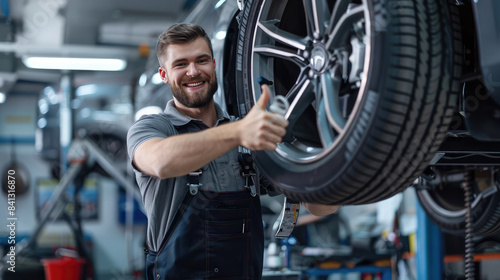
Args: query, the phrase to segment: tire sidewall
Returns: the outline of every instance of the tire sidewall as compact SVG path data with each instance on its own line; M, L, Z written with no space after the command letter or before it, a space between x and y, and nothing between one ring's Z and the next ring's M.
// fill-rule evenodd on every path
M417 197L422 207L428 216L439 228L448 233L452 234L465 235L465 223L466 219L465 210L463 215L446 214L447 209L436 203L432 197L432 190L422 189L417 189ZM496 192L488 198L482 198L478 203L473 206L472 211L473 231L478 236L489 235L498 232L498 217L500 210L500 192Z

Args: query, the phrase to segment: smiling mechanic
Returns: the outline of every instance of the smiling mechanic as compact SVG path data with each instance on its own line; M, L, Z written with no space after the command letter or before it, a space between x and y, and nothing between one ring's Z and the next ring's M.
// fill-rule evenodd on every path
M245 180L240 171L238 146L253 150L274 150L285 134L288 123L282 116L265 111L270 95L267 85L263 86L262 95L250 112L241 120L231 121L229 115L212 99L217 90L216 66L210 39L199 25L181 23L173 25L160 35L157 45L157 54L160 65L159 72L164 83L169 84L174 98L168 102L164 113L144 116L130 128L127 139L128 148L148 218L147 244L149 249L146 266L147 279L206 279L213 278L236 279L260 279L262 274L264 237L259 196L252 196L245 186ZM323 215L335 212L338 207L310 204L304 204L312 214Z

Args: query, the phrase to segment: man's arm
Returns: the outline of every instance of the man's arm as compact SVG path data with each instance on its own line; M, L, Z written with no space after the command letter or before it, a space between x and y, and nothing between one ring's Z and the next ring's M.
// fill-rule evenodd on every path
M306 202L302 202L302 206L303 204L310 214L317 216L323 216L328 215L334 213L338 210L340 206L336 205L326 205L310 203Z
M289 124L282 116L264 111L270 97L269 89L266 84L262 90L262 95L250 112L241 120L204 130L200 132L176 135L166 138L156 138L148 140L138 146L135 151L133 160L136 167L144 173L161 178L167 178L185 175L202 167L216 158L241 145L251 150L274 150L286 132L285 127Z

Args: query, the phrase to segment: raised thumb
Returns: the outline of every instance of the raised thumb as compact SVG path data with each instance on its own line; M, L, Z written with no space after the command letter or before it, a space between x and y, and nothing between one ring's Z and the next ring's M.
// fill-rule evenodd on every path
M270 97L270 91L268 85L265 85L265 84L261 86L262 93L256 104L256 106L263 110L266 110L266 106L269 101Z

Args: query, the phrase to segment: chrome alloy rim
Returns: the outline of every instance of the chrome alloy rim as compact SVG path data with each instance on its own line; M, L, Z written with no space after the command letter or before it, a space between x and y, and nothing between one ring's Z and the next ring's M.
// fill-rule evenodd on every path
M318 160L333 151L344 136L356 114L363 96L366 80L364 76L368 72L370 48L370 21L367 0L363 0L361 4L350 4L348 0L336 0L332 7L328 6L327 0L318 0L304 1L303 10L306 24L307 34L296 34L286 28L287 23L281 20L288 1L265 0L259 8L257 22L252 40L250 77L252 82L250 89L255 103L261 93L257 78L261 76L269 80L274 80L280 76L275 66L276 61L282 60L297 66L296 77L287 77L292 82L282 93L291 104L284 117L290 122L289 134L275 151L284 158L299 163L310 163ZM299 138L292 133L298 125L300 118L311 118L311 114L305 115L306 108L314 110L315 119L310 121L316 125L316 135L312 135L313 141L308 141L307 137Z

